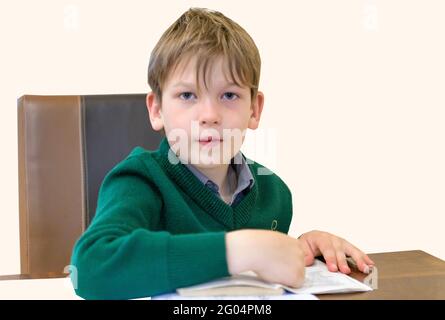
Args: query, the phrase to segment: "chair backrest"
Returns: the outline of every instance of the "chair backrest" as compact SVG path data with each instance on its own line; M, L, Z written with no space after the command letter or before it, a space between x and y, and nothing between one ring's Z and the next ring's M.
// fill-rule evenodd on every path
M19 173L19 209L21 274L62 274L69 263L74 243L90 223L95 214L98 192L103 179L108 171L127 156L136 145L152 150L157 148L162 136L151 129L145 102L146 94L115 94L111 95L49 96L24 95L18 99L18 151Z

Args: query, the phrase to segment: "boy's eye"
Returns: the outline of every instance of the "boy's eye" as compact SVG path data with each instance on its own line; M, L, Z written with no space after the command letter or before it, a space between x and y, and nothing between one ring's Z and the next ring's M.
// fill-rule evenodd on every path
M184 92L180 94L179 97L184 100L190 100L194 95L193 93L189 92Z
M191 92L184 92L179 94L179 97L183 100L187 101L192 99L196 99L196 96ZM234 100L239 97L238 95L232 92L227 92L223 94L223 99L231 101Z
M238 95L232 92L226 92L225 94L224 92L224 97L228 98L226 99L229 100L236 100L234 99L238 97Z

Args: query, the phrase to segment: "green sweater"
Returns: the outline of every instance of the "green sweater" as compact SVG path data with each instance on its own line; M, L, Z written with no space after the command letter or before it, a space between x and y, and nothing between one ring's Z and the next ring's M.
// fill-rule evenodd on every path
M238 229L274 229L287 234L292 216L292 200L290 191L284 182L275 174L259 175L257 170L263 167L257 163L248 163L255 180L253 187L240 203L232 207L216 196L191 172L181 163L173 164L169 161L169 154L175 157L165 137L156 151L149 151L137 146L127 158L115 166L105 177L99 192L96 214L89 227L76 243L73 250L72 263L77 269L77 295L87 299L127 299L151 296L173 291L177 288L192 285L228 275L225 242L225 232Z

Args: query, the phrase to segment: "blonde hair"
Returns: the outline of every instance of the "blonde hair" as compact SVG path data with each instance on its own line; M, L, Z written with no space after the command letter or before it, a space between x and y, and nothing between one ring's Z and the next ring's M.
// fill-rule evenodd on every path
M199 75L201 70L205 86L207 86L205 76L208 65L222 55L228 64L231 80L238 86L246 86L250 88L252 100L257 95L260 75L261 61L259 52L253 40L245 30L235 22L219 12L203 8L190 8L177 19L162 35L151 54L148 69L148 83L158 99L161 101L163 86L170 73L175 71L180 62L188 62L192 57L196 59L196 80L199 84Z

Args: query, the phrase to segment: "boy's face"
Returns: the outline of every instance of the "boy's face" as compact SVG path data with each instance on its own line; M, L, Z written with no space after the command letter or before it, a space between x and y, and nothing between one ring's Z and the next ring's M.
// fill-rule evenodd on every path
M190 59L187 65L181 63L167 79L164 85L162 95L162 105L152 92L147 95L147 105L153 130L164 130L170 145L183 163L191 163L198 167L209 168L219 166L224 163L228 163L239 150L244 140L246 128L254 129L258 127L263 105L264 98L262 93L258 92L257 97L252 101L249 87L240 87L230 82L230 72L223 58L219 57L207 70L206 89L201 75L199 87L196 83L195 58Z

